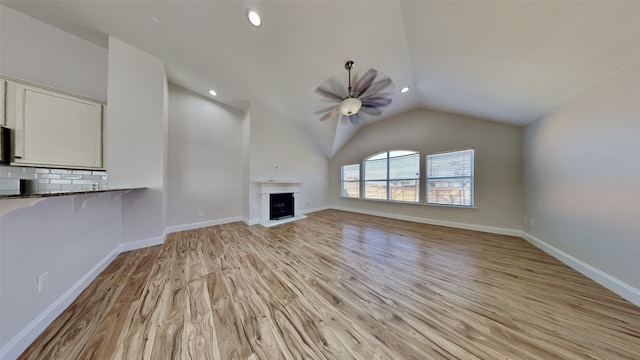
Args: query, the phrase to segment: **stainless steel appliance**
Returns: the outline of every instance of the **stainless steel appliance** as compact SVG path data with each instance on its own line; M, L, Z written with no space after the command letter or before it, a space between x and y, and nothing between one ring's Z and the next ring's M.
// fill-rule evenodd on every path
M11 133L10 129L0 125L0 164L9 164L11 160Z

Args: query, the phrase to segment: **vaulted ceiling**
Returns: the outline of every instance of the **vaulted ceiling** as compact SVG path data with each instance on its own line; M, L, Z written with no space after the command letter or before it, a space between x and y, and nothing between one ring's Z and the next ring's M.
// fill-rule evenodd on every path
M215 100L236 107L245 107L252 102L258 102L307 128L328 156L333 156L363 126L418 107L424 107L522 126L536 120L602 81L640 56L640 1L571 2L563 1L518 2L484 1L53 1L1 1L7 6L105 47L110 35L164 60L172 82L206 96L209 89L215 89L219 95ZM393 102L381 116L362 122L357 126L335 119L322 122L312 113L323 104L314 90L330 76L346 77L343 62L353 59L360 71L375 68L392 78L396 87ZM248 8L258 10L264 23L256 29L245 19ZM405 85L412 89L401 95L399 89Z

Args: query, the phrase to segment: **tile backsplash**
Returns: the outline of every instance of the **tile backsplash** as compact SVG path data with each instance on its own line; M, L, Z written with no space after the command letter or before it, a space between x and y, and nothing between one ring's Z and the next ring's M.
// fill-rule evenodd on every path
M35 180L36 184L36 191L40 192L49 191L72 191L98 189L105 188L107 184L107 173L103 171L80 170L66 169L57 169L26 167L11 166L0 166L0 191L19 191L20 187L19 183L19 179L26 179Z

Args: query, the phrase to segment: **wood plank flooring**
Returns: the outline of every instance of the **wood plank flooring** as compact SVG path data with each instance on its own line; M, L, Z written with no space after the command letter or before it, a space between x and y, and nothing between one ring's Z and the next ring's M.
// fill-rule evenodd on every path
M310 218L270 228L235 223L171 234L164 245L121 254L19 358L29 359L369 359L640 359L640 309L518 238L412 223L333 210L309 214Z

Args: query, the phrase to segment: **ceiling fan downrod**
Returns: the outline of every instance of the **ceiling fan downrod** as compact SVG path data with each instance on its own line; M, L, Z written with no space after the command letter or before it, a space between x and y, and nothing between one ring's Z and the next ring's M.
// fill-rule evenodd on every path
M339 111L345 116L349 116L354 124L358 121L354 117L358 112L362 106L361 100L355 97L352 91L351 82L351 70L353 67L354 63L351 59L345 63L345 67L349 73L349 80L348 95L338 106Z
M348 71L348 96L349 98L354 97L352 92L351 79L351 69L352 69L354 65L354 61L350 60L345 63L345 69L349 70Z

